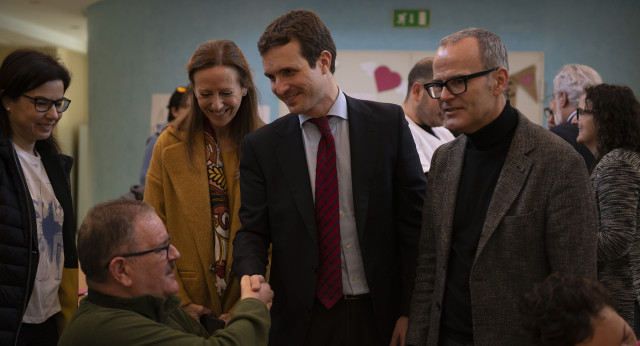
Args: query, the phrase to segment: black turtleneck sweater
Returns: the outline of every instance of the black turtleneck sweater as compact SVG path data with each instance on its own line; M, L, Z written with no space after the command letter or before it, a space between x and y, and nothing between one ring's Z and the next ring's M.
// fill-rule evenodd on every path
M476 253L487 210L508 152L518 120L516 113L508 102L502 112L494 121L472 134L467 134L468 138L461 177L457 194L452 234L451 247L441 322L441 334L462 343L473 343L473 333L472 314L469 281L471 269Z

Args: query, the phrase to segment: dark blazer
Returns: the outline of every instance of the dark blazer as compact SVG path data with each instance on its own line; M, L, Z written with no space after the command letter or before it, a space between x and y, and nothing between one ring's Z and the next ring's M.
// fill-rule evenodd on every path
M238 275L265 274L269 246L272 245L270 284L276 295L271 311L272 321L270 345L302 345L307 334L311 312L315 297L315 289L319 260L313 199L298 115L289 114L246 136L243 143L240 164L241 209L239 214L242 224L234 239L234 270ZM407 316L414 276L422 208L426 184L414 143L402 110L399 106L355 99L347 97L349 136L350 140L353 199L357 230L366 277L378 327L384 342L388 343L396 321L402 314Z
M562 138L574 147L577 152L582 156L586 164L587 169L589 170L592 168L591 166L594 160L594 157L590 150L583 144L577 142L577 138L579 130L577 126L568 122L565 122L550 129L550 131L556 134Z
M579 155L566 142L539 126L533 124L518 111L518 124L489 206L469 279L472 308L474 339L475 345L531 345L533 338L523 329L518 306L522 296L552 272L573 272L591 279L596 279L597 221L594 198L587 171L579 168L585 165ZM468 139L463 135L455 140L441 146L434 154L429 176L415 286L411 306L406 345L437 345L451 243L456 198Z

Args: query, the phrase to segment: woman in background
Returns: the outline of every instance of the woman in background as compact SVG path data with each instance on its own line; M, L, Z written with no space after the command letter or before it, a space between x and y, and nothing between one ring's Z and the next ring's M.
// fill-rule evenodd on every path
M71 198L70 181L72 158L61 154L52 131L71 102L63 96L70 83L69 71L49 55L33 50L17 50L7 56L0 67L0 172L0 307L0 345L56 345L60 333L77 307L78 299L78 262L75 244L75 224Z
M573 121L578 124L579 132L577 141L586 145L596 158L591 180L594 187L599 216L598 241L598 279L612 295L615 307L623 318L632 326L636 335L640 335L640 310L638 304L640 297L640 104L631 89L625 86L602 84L588 87L580 101L576 116Z
M245 135L263 125L257 112L258 96L249 65L239 48L230 40L218 40L204 43L197 48L187 65L188 76L193 89L191 110L185 117L171 124L160 136L154 148L145 188L144 201L152 205L167 227L172 243L181 250L182 256L176 263L176 278L179 284L178 294L186 311L198 320L203 314L211 313L223 320L228 320L230 311L241 296L236 276L230 272L233 237L240 226L238 215L240 205L239 174L240 146Z

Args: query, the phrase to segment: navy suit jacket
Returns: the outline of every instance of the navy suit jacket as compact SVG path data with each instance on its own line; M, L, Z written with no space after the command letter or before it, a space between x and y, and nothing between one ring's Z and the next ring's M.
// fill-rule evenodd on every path
M298 115L289 114L246 136L243 142L240 166L241 207L239 212L242 226L235 236L233 254L234 271L238 275L265 274L270 244L272 248L270 281L275 297L271 311L272 321L270 345L301 345L306 338L314 299L319 260L313 198ZM355 99L347 97L348 119L354 206L357 230L366 278L380 335L384 342L389 343L396 320L402 315L407 316L415 273L417 249L426 184L414 143L402 110L399 106Z

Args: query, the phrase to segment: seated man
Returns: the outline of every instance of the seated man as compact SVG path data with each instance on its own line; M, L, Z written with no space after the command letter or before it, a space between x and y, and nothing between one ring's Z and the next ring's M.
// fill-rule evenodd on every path
M521 307L522 311L525 316L524 325L531 333L534 341L537 345L560 346L568 345L587 346L599 346L614 345L637 346L638 342L631 327L617 313L613 308L610 297L604 288L598 282L582 277L566 274L554 273L541 283L535 285L533 291L525 295Z
M78 255L82 269L86 275L89 292L88 297L81 302L60 340L59 345L242 345L266 345L271 321L269 312L272 302L273 292L262 276L257 275L241 277L241 298L225 328L209 335L203 327L179 307L179 298L174 295L178 290L178 284L174 277L175 260L181 256L178 250L170 244L169 236L162 222L152 207L139 201L125 200L115 200L97 205L89 212L81 226L78 235Z

